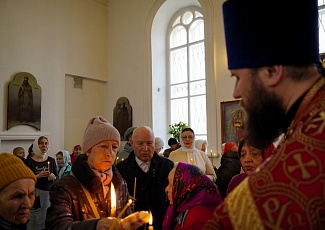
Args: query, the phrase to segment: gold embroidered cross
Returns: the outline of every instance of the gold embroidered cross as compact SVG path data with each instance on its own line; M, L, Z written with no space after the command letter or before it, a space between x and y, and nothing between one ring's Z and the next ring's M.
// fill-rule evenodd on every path
M299 169L301 170L301 175L303 179L307 179L311 177L311 174L308 172L307 167L313 167L317 165L316 161L313 159L305 163L303 162L302 158L302 154L300 153L298 154L296 154L292 157L296 160L297 164L298 165L294 165L288 166L288 171L291 173L296 170Z

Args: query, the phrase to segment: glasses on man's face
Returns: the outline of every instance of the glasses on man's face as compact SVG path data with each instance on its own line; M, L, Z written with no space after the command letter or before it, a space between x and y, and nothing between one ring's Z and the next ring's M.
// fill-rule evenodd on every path
M188 136L181 136L182 139L187 139L191 140L195 137L190 135Z

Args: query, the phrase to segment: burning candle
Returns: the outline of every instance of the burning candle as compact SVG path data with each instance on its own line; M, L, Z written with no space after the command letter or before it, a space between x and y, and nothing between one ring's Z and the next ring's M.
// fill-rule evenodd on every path
M130 198L128 202L126 205L125 205L123 209L119 214L112 224L109 228L109 230L114 230L116 226L117 225L119 220L125 212L130 205L132 204L132 200Z
M212 149L210 152L210 153L212 159Z
M148 230L154 230L153 225L152 227L153 221L152 213L150 212L149 222L149 226Z
M48 172L50 172L50 161L46 162L48 163Z
M191 158L190 161L191 164L193 164L193 158Z
M135 199L136 191L136 185L137 179L135 176L134 181L134 191L133 196Z
M112 182L111 183L111 208L110 217L115 217L116 215L116 197L115 188Z
M122 218L122 216L127 209L132 203L132 200L130 199L129 198L128 202L123 209L119 214L117 218L117 219Z

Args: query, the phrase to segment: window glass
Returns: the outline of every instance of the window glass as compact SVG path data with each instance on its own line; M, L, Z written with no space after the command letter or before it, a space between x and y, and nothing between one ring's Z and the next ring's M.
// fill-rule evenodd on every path
M319 10L319 43L320 41L319 47L320 53L325 53L325 0L318 0Z
M173 30L170 36L170 44L171 48L179 46L186 44L186 31L184 27L180 26L176 26Z
M205 79L205 56L204 43L202 42L197 44L189 46L189 60L190 76L190 80L194 80Z
M188 7L176 13L170 23L169 34L168 38L169 44L169 90L169 99L170 103L169 120L171 124L182 122L189 124L193 129L197 138L202 138L206 139L207 133L206 100L206 83L204 29L204 19L199 7Z
M187 69L187 48L180 48L170 52L170 82L171 84L182 83L187 81L187 74L188 76Z

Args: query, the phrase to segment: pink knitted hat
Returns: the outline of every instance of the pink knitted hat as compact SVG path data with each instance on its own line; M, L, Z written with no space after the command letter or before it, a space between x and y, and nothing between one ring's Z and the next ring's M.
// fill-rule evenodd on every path
M83 142L83 152L85 153L94 146L99 143L106 140L117 141L120 146L120 135L117 129L113 126L104 118L100 116L96 116L96 117L90 119L90 120L84 133Z

